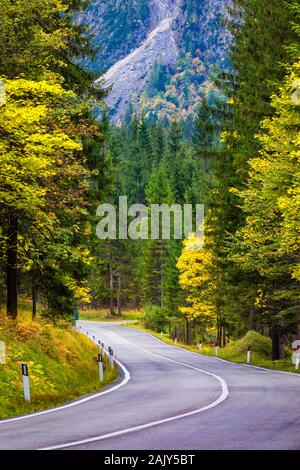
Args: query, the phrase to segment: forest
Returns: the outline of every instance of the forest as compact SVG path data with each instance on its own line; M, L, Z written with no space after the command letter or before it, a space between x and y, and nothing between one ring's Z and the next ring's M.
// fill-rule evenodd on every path
M227 60L217 61L209 68L209 83L203 80L199 48L213 48L213 41L197 48L192 34L183 33L188 44L180 56L182 68L179 76L157 65L147 86L140 110L129 108L122 124L112 122L104 99L111 91L94 80L99 77L88 66L102 50L109 55L110 49L101 43L100 52L95 51L93 37L88 27L73 18L84 14L91 2L83 0L0 0L1 25L0 31L0 304L11 320L18 317L18 299L23 296L31 300L33 319L40 304L44 317L54 322L60 318L72 318L76 308L106 309L110 317L119 317L128 309L143 310L145 327L158 332L163 331L188 344L199 342L223 346L252 330L272 339L272 359L283 359L285 346L300 334L300 6L297 0L232 0L221 22L225 39L230 37ZM96 236L96 208L102 203L118 204L119 197L126 195L130 204L205 204L205 245L192 250L193 233L185 240L99 240ZM197 12L197 1L185 1L185 10ZM133 13L143 19L146 14L145 1L142 9ZM152 113L150 100L160 100ZM173 112L164 112L166 102Z

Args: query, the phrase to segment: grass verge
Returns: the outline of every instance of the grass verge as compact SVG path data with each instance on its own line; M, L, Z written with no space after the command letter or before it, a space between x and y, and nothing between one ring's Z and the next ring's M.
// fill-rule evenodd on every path
M97 346L84 336L78 333L71 326L59 327L22 318L16 322L7 319L0 315L0 340L6 342L6 365L0 365L0 418L11 417L49 408L97 391L117 378L118 373L117 369L111 370L107 365L103 384L99 384L98 366L96 360L98 352ZM28 363L29 369L31 396L31 403L25 403L23 397L23 386L21 372L21 363Z
M288 350L286 352L286 359L282 360L273 361L266 356L270 353L270 340L254 332L248 332L246 336L239 340L233 341L227 346L224 348L219 348L219 352L218 357L231 362L246 364L247 348L248 344L252 346L251 361L251 365L252 365L278 371L292 372L298 374L300 373L300 369L296 371L291 359L292 351ZM162 335L154 331L144 328L141 323L137 324L131 325L126 325L126 327L134 328L148 333L168 344L175 346L203 355L215 357L215 348L211 345L203 345L201 354L196 345L187 345L183 343L176 343L166 334Z
M128 310L124 310L121 315L117 315L111 316L107 309L100 309L86 308L84 309L80 309L79 316L80 320L99 321L112 322L116 321L131 320L141 320L144 316L143 311L136 309Z

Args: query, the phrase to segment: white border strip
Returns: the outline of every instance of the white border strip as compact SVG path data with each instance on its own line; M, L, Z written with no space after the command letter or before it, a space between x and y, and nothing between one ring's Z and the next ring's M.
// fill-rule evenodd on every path
M36 450L55 450L67 448L105 440L111 438L120 436L153 427L159 425L171 422L195 415L216 407L227 399L229 395L229 392L227 384L224 379L219 376L182 362L177 361L161 355L149 351L126 340L127 341L138 349L147 353L153 356L161 358L168 361L199 372L212 377L219 381L222 388L222 392L219 398L210 404L187 413L181 414L160 420L129 428L107 434L85 439L38 449Z
M34 413L27 415L17 417L3 420L0 420L0 427L2 424L11 423L17 421L33 418L43 415L60 411L77 406L89 401L93 400L102 396L113 392L124 386L128 383L131 378L130 374L126 367L122 363L115 359L115 361L123 372L124 374L124 379L118 384L108 389L98 393L94 394L64 405L39 412ZM108 355L107 351L104 352Z

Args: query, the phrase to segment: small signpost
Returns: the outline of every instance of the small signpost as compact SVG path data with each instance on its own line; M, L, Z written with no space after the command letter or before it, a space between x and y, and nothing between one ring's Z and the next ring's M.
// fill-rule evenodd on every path
M22 373L24 392L24 400L26 401L30 401L30 387L28 371L28 367L26 364L22 364Z
M0 364L5 365L6 363L6 346L4 341L0 341Z
M103 358L102 354L99 354L98 357L99 374L99 376L100 383L102 383L104 378L104 371Z
M247 355L247 364L250 364L251 360L251 346L248 346Z
M219 347L218 343L215 343L215 355L218 356L219 352Z
M174 341L175 341L175 344L177 344L177 340L178 341L176 337Z
M198 343L197 347L198 346L199 353L200 352L202 351L202 343L200 343L202 342Z
M77 309L75 309L74 312L74 321L76 325L76 321L80 320L79 319L79 314Z

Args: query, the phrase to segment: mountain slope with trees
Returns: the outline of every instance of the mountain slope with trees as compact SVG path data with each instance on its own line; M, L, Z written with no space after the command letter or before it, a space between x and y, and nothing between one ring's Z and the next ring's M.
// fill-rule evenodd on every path
M1 300L13 321L18 317L18 295L31 296L33 318L39 302L43 307L44 315L54 323L62 316L70 319L77 306L91 304L95 309L106 308L112 318L127 308L145 309L145 324L188 343L205 342L222 346L252 330L272 338L272 356L275 361L283 357L285 348L300 333L299 302L299 93L300 9L296 0L262 0L202 1L184 0L171 12L175 16L164 17L169 3L152 1L101 2L38 0L33 2L2 0L0 6L2 20L0 56L2 84L0 126L1 137L0 156L2 172L0 178L0 278ZM96 237L97 206L105 201L118 207L119 197L128 195L128 204L204 204L206 239L202 249L193 243L193 234L185 240L170 239L100 240ZM163 64L154 56L145 85L128 104L123 120L116 124L114 104L109 110L103 104L106 94L96 69L107 68L123 59L129 67L128 57L147 40L158 24L166 28L162 31L175 39L179 54L173 64ZM123 41L117 44L116 35L122 25ZM93 51L94 42L102 47L102 53ZM11 18L18 18L18 27Z
M93 71L108 72L102 77L112 89L107 101L110 108L112 120L118 122L134 109L139 113L144 112L154 119L166 117L167 123L175 113L183 114L184 119L194 111L208 85L209 71L211 67L217 65L223 68L227 67L227 52L231 34L221 26L225 12L225 7L231 0L210 1L206 0L197 1L149 0L137 1L127 0L123 2L105 1L94 1L81 20L89 26L94 35L93 43L100 49L93 61L87 62Z
M161 101L161 114L150 113L145 102L144 113L127 117L122 126L110 128L108 151L115 163L116 174L115 203L119 194L128 194L130 202L154 203L204 203L206 207L205 229L206 237L204 248L194 254L187 247L190 242L151 240L128 243L129 252L116 243L113 258L105 248L110 261L112 305L146 306L146 323L168 330L172 336L187 341L215 341L222 347L233 337L238 337L252 329L272 338L274 360L282 358L285 347L296 337L300 321L299 314L297 242L299 233L297 223L297 159L299 130L298 121L298 68L296 60L299 56L299 8L295 2L265 1L234 0L224 16L224 37L232 38L227 59L231 67L211 71L211 91L199 97L196 119L193 112L188 112L189 132L183 122L174 116L165 119L166 103ZM157 66L153 72L155 80L149 81L145 91L156 101L158 96L154 83L163 83L163 78ZM200 68L195 70L196 78L201 74ZM125 255L120 263L119 252ZM127 269L131 262L133 269Z

